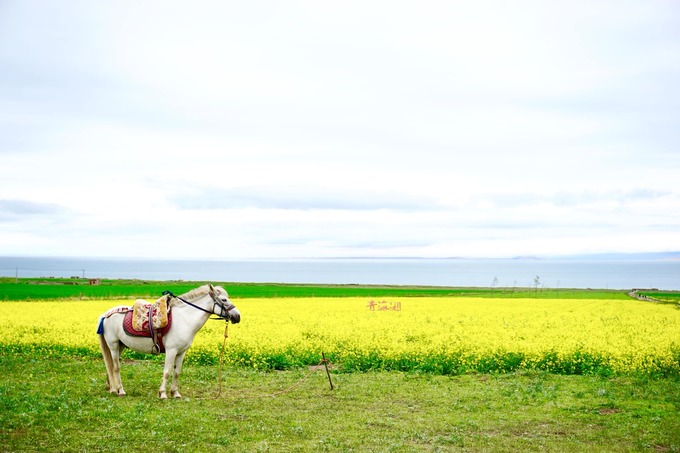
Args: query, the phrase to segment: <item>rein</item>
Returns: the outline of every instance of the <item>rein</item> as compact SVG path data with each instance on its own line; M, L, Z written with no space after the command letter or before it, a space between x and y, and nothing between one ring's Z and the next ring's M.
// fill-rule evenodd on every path
M162 291L162 295L167 295L171 297L171 298L175 298L199 310L212 315L218 316L219 317L210 319L217 320L223 320L221 319L229 320L227 319L229 309L220 303L219 303L211 296L213 300L213 311L207 310L180 297L175 295L169 290ZM221 309L221 315L214 314L214 306L218 305Z

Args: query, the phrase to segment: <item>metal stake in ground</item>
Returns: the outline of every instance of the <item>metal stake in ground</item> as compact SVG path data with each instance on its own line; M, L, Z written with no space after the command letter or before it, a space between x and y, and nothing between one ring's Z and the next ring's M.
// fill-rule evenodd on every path
M329 371L328 365L328 361L325 356L324 352L322 350L322 357L325 368L328 378L330 385L330 389L333 390L334 390L334 386Z

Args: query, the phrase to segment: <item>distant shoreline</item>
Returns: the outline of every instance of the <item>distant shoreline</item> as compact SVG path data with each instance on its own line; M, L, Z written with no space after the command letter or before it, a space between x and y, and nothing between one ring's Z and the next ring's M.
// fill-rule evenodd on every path
M195 257L184 258L180 257L140 257L106 256L22 255L0 255L0 259L53 259L76 260L109 260L116 261L120 260L133 261L180 261L184 262L199 261L299 261L311 260L315 261L338 260L464 260L496 260L501 261L524 260L592 260L598 261L609 260L680 260L680 251L666 251L668 252L604 253L561 255L521 255L506 257L480 256L458 256L436 257L418 256L340 256L276 257Z
M628 289L639 288L680 289L680 259L674 259L672 253L626 255L627 259L616 259L611 255L597 255L601 259L566 258L557 259L545 258L483 259L459 258L318 258L225 260L197 260L124 258L0 257L0 275L17 278L41 277L130 279L160 281L210 281L263 283L425 286L448 287L520 287Z

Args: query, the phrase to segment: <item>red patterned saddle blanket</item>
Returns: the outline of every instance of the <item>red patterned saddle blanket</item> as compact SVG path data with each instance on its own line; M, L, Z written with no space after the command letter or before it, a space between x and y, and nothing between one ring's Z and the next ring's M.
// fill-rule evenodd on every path
M125 313L123 324L123 328L126 334L132 336L152 338L153 346L151 352L154 354L165 353L165 347L163 342L163 338L170 328L172 319L172 313L169 309L167 312L167 324L163 327L159 329L153 329L153 323L154 308L149 304L148 316L147 321L142 323L142 330L137 330L134 325L135 323L134 316L134 310L131 310Z
M133 310L130 310L125 313L123 324L123 326L125 333L131 336L147 337L152 338L152 332L149 327L149 323L148 319L142 323L142 330L138 330L133 327ZM161 335L165 335L171 326L172 320L172 311L168 309L167 316L167 325L162 328L156 331Z
M168 296L163 296L153 304L148 303L144 300L138 299L133 306L118 306L111 309L104 314L100 320L97 333L103 336L104 332L104 319L116 314L124 314L123 323L123 329L126 334L131 336L151 338L153 342L152 354L165 353L165 348L163 342L163 338L171 327L172 321L172 312L168 306Z

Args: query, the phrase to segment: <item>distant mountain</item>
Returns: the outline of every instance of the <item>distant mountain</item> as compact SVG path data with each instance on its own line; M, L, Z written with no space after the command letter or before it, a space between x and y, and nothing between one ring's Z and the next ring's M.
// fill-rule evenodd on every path
M675 251L671 252L620 253L579 254L571 255L545 255L541 256L533 255L521 255L510 257L466 256L431 257L421 256L344 256L322 257L286 258L289 259L333 260L516 260L520 261L541 260L680 260L680 251Z
M672 252L657 252L635 253L612 253L590 254L559 256L552 257L556 259L572 259L595 260L680 260L680 251L676 251Z

